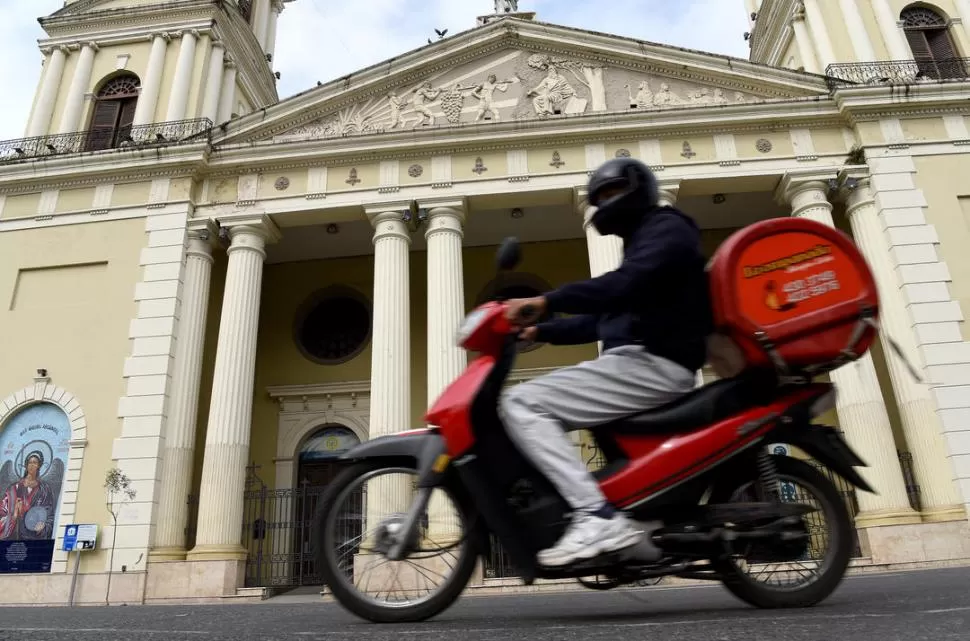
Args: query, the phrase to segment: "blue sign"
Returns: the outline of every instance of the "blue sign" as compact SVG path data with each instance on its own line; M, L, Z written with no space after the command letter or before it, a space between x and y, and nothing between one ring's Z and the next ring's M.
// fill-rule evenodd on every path
M65 532L63 540L63 550L68 552L86 550L94 550L97 537L97 525L89 524L82 525L72 524L65 527Z

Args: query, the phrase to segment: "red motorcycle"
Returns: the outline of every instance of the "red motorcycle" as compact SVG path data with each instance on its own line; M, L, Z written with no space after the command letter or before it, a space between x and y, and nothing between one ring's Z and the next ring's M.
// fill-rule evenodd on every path
M488 302L468 314L457 336L462 348L478 354L425 415L431 427L370 440L342 457L355 462L328 486L315 517L316 563L335 598L350 611L375 623L425 620L447 609L466 588L482 559L499 544L526 585L538 579L577 579L589 589L610 589L670 576L718 581L741 600L760 608L807 607L826 599L841 583L855 546L855 532L843 498L826 468L864 491L874 491L853 468L865 465L833 428L812 422L835 406L835 387L814 378L864 355L875 337L878 301L871 273L849 237L836 230L804 219L778 219L755 224L736 233L720 248L708 267L717 332L711 339L710 360L721 378L666 406L629 417L591 431L606 464L594 473L610 502L639 522L645 538L636 546L565 568L549 569L536 565L536 552L557 542L569 521L569 507L551 484L516 450L497 414L498 399L516 358L518 340L501 301ZM382 600L364 585L364 565L375 569L404 598ZM428 515L442 511L432 493L449 498L455 507L437 542ZM384 484L367 494L359 484L391 471L412 477L412 484ZM499 270L511 270L519 261L519 245L510 238L498 251ZM456 559L454 566L441 560L414 572L418 562L448 552ZM795 574L804 580L793 585L776 585L760 579ZM341 509L365 518L365 527L348 526ZM769 445L787 443L797 454L777 455ZM420 586L441 575L441 585L418 596ZM382 503L394 511L388 515L375 514Z

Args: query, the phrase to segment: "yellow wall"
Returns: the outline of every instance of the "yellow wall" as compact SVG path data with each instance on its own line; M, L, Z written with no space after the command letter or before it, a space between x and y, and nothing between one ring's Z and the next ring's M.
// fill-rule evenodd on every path
M970 172L970 156L962 154L931 157L915 157L917 187L922 189L928 204L925 214L928 223L934 226L940 239L940 244L937 248L939 256L948 266L951 279L949 286L951 295L960 303L964 318L970 318L970 228L970 187L960 180L954 180L954 176L963 176ZM961 325L964 340L970 340L970 331L965 320Z
M36 368L46 368L53 383L76 396L86 416L88 438L80 480L76 518L80 522L108 524L102 487L105 473L111 466L112 441L119 435L118 400L125 392L123 365L129 353L128 325L136 310L133 295L135 284L140 279L139 254L145 243L144 219L133 219L0 233L0 256L4 257L0 280L0 393L5 396L33 383ZM104 567L101 553L85 558L85 567Z

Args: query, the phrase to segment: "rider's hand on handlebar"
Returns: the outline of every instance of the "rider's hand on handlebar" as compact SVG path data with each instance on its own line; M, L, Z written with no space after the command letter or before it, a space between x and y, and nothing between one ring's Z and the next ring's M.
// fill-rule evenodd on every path
M518 336L519 340L525 341L531 343L536 342L537 337L538 333L538 327L534 325L533 326L527 327L520 332Z
M511 299L505 302L506 306L506 317L513 326L523 328L531 326L541 317L545 310L546 306L546 301L544 297L534 297L536 298L516 299Z

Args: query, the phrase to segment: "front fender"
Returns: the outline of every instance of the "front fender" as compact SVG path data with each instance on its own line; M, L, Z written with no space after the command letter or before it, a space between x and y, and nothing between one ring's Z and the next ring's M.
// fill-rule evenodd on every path
M342 455L339 459L350 461L362 461L380 459L408 459L412 460L419 475L419 487L434 487L440 483L441 478L448 468L450 461L445 453L446 448L444 439L435 431L428 430L417 433L410 433L382 436L362 443Z

